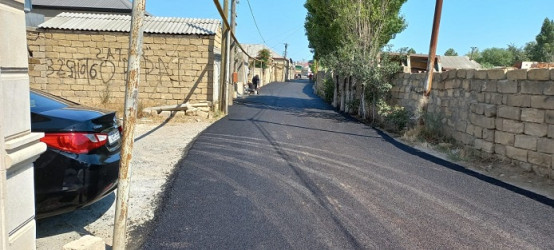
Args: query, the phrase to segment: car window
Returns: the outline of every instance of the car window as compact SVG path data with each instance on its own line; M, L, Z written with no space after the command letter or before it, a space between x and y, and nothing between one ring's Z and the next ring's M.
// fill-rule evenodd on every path
M39 94L34 92L30 92L30 103L31 111L34 112L42 112L47 110L58 109L67 107L67 105L61 102L56 100Z

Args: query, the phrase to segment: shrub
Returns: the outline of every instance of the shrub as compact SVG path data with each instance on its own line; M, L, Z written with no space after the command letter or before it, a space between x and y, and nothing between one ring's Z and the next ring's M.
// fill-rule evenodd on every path
M385 128L390 130L393 132L399 132L403 130L408 126L410 119L410 112L403 107L399 106L391 106L387 104L383 101L378 103L378 114L382 117Z
M324 100L329 103L330 103L333 101L335 86L335 84L332 78L331 77L327 77L324 82Z

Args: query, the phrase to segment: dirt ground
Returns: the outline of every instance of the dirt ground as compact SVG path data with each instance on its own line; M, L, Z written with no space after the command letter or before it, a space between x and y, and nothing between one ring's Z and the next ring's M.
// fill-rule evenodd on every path
M493 158L487 159L476 157L460 157L460 149L449 145L435 145L415 139L410 136L400 136L390 135L397 140L421 151L442 159L452 162L486 176L491 177L520 188L554 199L554 180L547 177L539 176L533 172L513 165L508 162L498 160Z
M128 241L131 242L129 249L133 249L141 245L142 239L134 237L134 232L147 222L153 219L161 193L170 175L183 157L187 147L203 130L212 124L213 120L203 120L191 118L186 121L182 119L165 123L163 119L151 120L143 119L135 128L135 140L131 165L131 182L128 220L127 225L129 234ZM85 235L92 235L102 238L107 245L107 249L111 249L115 209L115 203L116 195L113 193L103 199L87 207L65 214L37 221L37 249L62 249L64 245Z

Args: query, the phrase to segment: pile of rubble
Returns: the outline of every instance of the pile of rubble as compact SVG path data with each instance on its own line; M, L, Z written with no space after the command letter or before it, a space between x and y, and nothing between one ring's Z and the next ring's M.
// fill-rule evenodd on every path
M198 117L206 119L213 118L212 106L211 102L192 103L187 102L182 104L175 105L171 105L155 107L149 107L142 110L142 117L157 117L161 118L178 117L183 117L187 116Z

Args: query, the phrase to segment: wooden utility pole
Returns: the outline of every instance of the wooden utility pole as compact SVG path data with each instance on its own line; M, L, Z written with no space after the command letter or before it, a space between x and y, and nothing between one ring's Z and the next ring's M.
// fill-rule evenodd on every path
M229 81L227 85L228 91L227 102L228 106L232 105L233 101L233 94L235 91L235 83L232 79L232 75L236 70L235 60L236 54L236 41L233 40L230 35L230 32L227 39L230 45L227 51L228 53L229 60L228 77ZM236 8L237 0L231 0L231 10L230 19L231 31L234 35L235 32L236 20ZM231 88L229 88L230 84Z
M231 31L234 35L235 34L236 24L236 10L237 0L231 0L231 15L230 19L231 19L230 23L231 27ZM230 47L231 52L230 56L231 68L231 72L235 72L236 70L235 60L236 54L236 42L234 39L231 43L231 49Z
M228 63L227 58L227 54L228 34L229 30L226 25L222 25L221 59L220 83L220 111L226 114L227 112L227 81L226 77L227 73L227 65ZM229 7L228 0L224 0L224 14L223 19L226 19L222 22L227 23L228 17Z
M128 211L128 205L131 176L131 169L130 165L132 157L135 125L137 117L138 91L140 76L140 59L142 55L143 25L142 26L145 10L145 0L134 0L133 2L130 35L128 63L127 78L123 127L122 145L120 155L121 160L120 165L114 226L113 245L113 250L122 250L126 248L126 227Z
M436 3L434 17L432 33L431 37L428 61L427 70L427 75L425 83L425 90L424 95L429 96L432 86L433 75L433 71L435 64L436 54L436 50L438 39L439 29L441 17L442 7L443 0L436 0Z
M289 64L289 60L287 58L288 43L284 43L285 47L284 57L286 61L285 66L286 67L285 74L285 81L288 81L289 73L289 69L290 65Z

